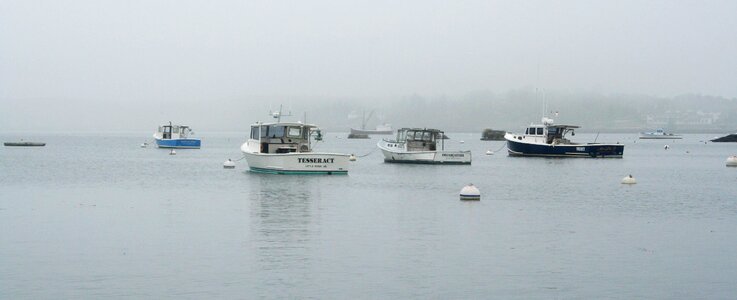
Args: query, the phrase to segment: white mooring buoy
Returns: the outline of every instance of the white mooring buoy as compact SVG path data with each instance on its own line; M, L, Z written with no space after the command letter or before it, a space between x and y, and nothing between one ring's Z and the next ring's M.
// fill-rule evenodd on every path
M726 166L733 167L737 167L737 156L731 156L727 158L726 162Z
M147 147L147 143L142 143L140 146L140 148L146 148Z
M667 150L671 147L669 145L665 145L664 148L666 150Z
M460 200L480 200L480 192L478 188L471 183L469 183L469 184L463 187L460 192Z
M636 184L636 180L635 179L632 175L627 175L629 176L624 177L621 182L623 184Z
M459 141L460 144L464 144L464 141L462 140Z
M486 155L492 155L495 153L493 151L489 150L487 150L486 153Z
M230 159L229 159L223 163L223 168L226 169L234 169L235 167L235 162Z
M349 161L356 161L357 159L357 157L353 154L352 153L349 157Z
M176 155L176 151L173 149L172 149L169 154L170 155Z

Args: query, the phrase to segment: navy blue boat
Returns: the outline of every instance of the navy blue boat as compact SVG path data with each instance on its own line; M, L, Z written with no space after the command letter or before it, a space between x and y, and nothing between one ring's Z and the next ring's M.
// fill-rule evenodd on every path
M531 125L526 129L524 134L505 133L505 138L507 141L508 155L513 156L565 157L611 158L622 158L624 149L624 145L618 143L614 144L596 143L574 143L566 138L567 134L575 135L574 130L580 126L572 125L554 125L552 119L547 118L543 118L543 125Z

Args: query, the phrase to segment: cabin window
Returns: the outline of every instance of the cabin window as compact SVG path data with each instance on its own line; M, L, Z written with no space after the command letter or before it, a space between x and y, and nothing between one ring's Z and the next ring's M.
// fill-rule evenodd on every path
M423 140L426 141L431 141L432 139L432 133L430 132L424 132L423 135Z
M404 131L398 131L397 134L397 142L401 142L405 140L406 136L406 132Z
M407 131L406 134L406 140L414 140L414 138L415 132L413 131Z
M251 129L251 139L258 139L259 127L257 126L252 126Z
M265 138L268 137L268 129L269 127L265 125L262 125L261 128L261 138Z
M268 136L272 138L279 138L284 137L285 130L285 126L272 125L270 127Z
M289 136L287 137L298 138L301 136L301 132L300 127L290 127L289 126L287 134Z
M528 134L531 135L535 135L535 128L528 128Z
M415 132L415 134L414 139L417 140L421 141L423 136L423 132L419 131Z
M537 135L543 135L543 128L537 128Z

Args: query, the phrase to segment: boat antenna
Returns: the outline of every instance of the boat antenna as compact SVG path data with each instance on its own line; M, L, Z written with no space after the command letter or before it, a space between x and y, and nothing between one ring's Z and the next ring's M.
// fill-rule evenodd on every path
M277 123L280 123L281 117L284 116L291 116L291 110L288 115L283 115L282 111L283 107L283 105L280 105L279 110L280 111L274 112L270 112L273 118L277 119Z
M598 139L599 133L601 132L597 132L597 134L595 138L594 142L595 144Z

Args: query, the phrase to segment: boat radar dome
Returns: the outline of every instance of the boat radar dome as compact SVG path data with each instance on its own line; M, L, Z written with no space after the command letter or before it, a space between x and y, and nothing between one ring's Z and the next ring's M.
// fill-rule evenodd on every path
M229 159L223 163L223 168L226 169L235 169L235 162L234 162L230 159Z
M627 175L629 176L624 177L621 182L623 184L636 184L636 180L635 179L632 175Z
M542 121L543 125L552 125L554 124L554 120L550 118L546 117L543 117L541 121Z
M469 184L463 187L460 192L460 200L480 200L480 192L478 188L476 187L471 183L469 183Z
M735 167L737 167L737 156L731 156L727 158L726 162L726 166Z

